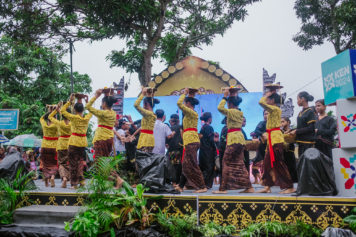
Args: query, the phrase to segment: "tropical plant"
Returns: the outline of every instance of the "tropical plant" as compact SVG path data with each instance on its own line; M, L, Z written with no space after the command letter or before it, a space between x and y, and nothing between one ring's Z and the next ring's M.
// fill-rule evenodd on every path
M356 207L355 207L351 210L351 214L344 218L343 221L348 224L349 228L354 232L356 233Z
M201 232L204 237L214 237L220 235L224 235L231 236L236 234L236 227L232 225L228 225L224 226L216 223L212 221L209 222L209 223L199 226L198 227L199 232Z
M174 237L189 237L193 236L194 231L197 229L197 213L195 212L190 213L192 214L180 216L168 215L167 213L163 213L160 211L156 214L156 218L158 223L162 228L165 231L171 236Z
M90 173L91 178L85 188L85 189L89 194L84 208L71 222L67 222L65 228L68 231L73 231L84 237L89 236L87 237L95 236L100 233L109 232L107 231L113 232L113 228L121 229L122 227L134 225L143 228L149 226L153 216L147 208L147 198L143 196L145 190L141 183L136 188L136 194L128 183L124 182L122 189L115 189L113 181L115 177L113 174L118 164L122 158L119 156L117 157L102 157L95 161L94 167ZM83 189L79 189L79 191L83 191Z
M33 171L26 173L23 168L19 168L16 173L14 180L4 179L5 178L0 179L0 224L9 224L13 222L13 212L18 206L20 202L26 194L26 191L36 189L36 187L32 179L34 175Z
M240 231L239 235L242 237L249 237L272 236L293 236L308 237L321 236L322 230L319 229L311 225L298 221L293 224L287 224L279 222L272 222L268 221L263 223L253 223L244 229Z

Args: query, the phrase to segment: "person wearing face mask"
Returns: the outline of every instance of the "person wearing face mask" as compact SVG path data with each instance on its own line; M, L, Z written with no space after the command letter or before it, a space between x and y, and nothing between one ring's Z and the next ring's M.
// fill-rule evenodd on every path
M216 148L214 140L214 130L211 125L212 121L212 114L209 112L204 112L200 118L200 120L204 122L204 124L201 128L199 133L200 139L199 162L199 166L203 174L204 181L208 189L212 188L213 183L214 179L214 172L216 152Z
M326 108L325 103L323 99L315 101L315 108L318 114L318 118L317 119L315 128L316 138L316 142L315 146L318 150L326 155L330 158L332 158L332 150L335 145L334 144L334 136L337 130L336 121L331 117L326 114Z
M283 104L283 99L277 94L275 90L272 90L265 93L264 97L262 97L259 103L264 109L268 111L268 114L266 126L266 130L268 135L267 144L267 149L266 154L264 160L264 172L262 178L262 184L266 187L261 190L257 191L260 193L271 193L271 186L280 186L281 190L280 194L286 194L295 192L292 180L284 159L284 138L282 133L280 129L281 117L281 110L277 104Z
M137 146L137 149L146 152L152 153L153 149L154 149L155 143L153 132L155 124L157 117L153 111L155 105L160 103L159 99L153 98L153 94L148 94L148 88L143 88L141 94L138 98L134 104L135 109L143 116L141 122L141 129L139 138ZM143 99L143 108L139 105Z
M182 110L184 116L183 121L183 141L184 149L183 153L182 174L180 183L178 189L181 193L186 183L195 190L195 193L202 193L207 191L207 189L204 180L203 175L197 163L197 152L200 146L200 141L199 136L197 131L198 119L198 115L196 111L194 111L194 107L199 104L199 101L194 97L194 93L190 92L190 91L187 87L177 102L178 107ZM187 98L186 95L190 95Z

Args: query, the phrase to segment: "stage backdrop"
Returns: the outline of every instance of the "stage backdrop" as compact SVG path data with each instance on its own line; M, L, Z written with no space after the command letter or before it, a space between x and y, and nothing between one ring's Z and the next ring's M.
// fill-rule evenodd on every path
M243 100L240 106L241 110L242 110L247 121L246 127L243 128L249 139L250 137L250 133L254 130L256 126L263 118L263 110L261 106L259 106L258 102L262 96L262 93L258 92L251 92L247 93L242 93L239 95ZM220 134L220 132L224 125L220 123L224 117L221 113L218 112L217 107L221 100L223 96L222 94L211 94L209 95L199 95L195 98L199 99L200 103L194 110L198 112L199 116L204 112L211 112L213 117L212 125L214 128L214 130ZM167 118L166 121L167 123L171 114L179 114L181 120L182 117L181 110L179 110L177 104L178 96L159 96L158 99L162 102L154 107L154 111L157 109L164 109ZM134 107L134 103L137 98L124 98L124 115L131 115L134 121L142 118L142 116L138 113ZM201 124L200 119L198 125L198 130L200 130Z

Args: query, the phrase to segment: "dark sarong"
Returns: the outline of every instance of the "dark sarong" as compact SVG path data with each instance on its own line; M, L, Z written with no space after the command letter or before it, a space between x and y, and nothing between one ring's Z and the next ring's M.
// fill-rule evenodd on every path
M269 149L267 149L266 155L264 161L264 172L262 177L263 185L266 186L270 187L275 186L280 186L281 189L293 188L293 183L289 172L284 159L284 147L283 143L278 143L273 145L273 149L275 158L274 164L273 162L274 167L272 169L270 158ZM271 176L274 175L274 177Z
M327 156L332 159L332 150L334 147L334 145L332 144L328 144L319 139L316 140L315 148L319 150L321 152Z
M290 150L284 152L284 156L285 162L292 179L293 183L294 183L298 182L298 178L296 164L296 159L294 153L294 151Z
M250 182L249 175L244 163L244 152L243 154L244 147L240 144L233 144L227 146L224 155L222 165L222 177L221 184L219 190L222 191L238 189L244 189L252 187Z
M190 143L185 146L185 151L183 160L182 169L183 174L187 180L187 186L192 187L192 188L197 190L206 188L204 181L204 179L201 171L197 163L197 151L199 148L200 144L198 143Z
M109 157L111 154L113 147L113 138L109 138L111 139L103 140L98 140L94 143L94 147L96 160L100 158L101 157ZM110 174L111 176L111 178L116 179L119 177L120 177L116 171L114 170L112 170Z
M54 148L41 148L41 159L43 166L43 174L46 179L51 178L52 175L56 175L58 168L56 157L56 149Z
M86 156L85 151L85 147L78 147L69 145L68 153L70 168L70 175L71 185L73 186L77 185L80 181L84 180L83 171L83 159L84 161Z
M170 160L175 172L174 177L172 181L177 184L180 182L180 178L182 173L182 167L181 162L182 154L182 150L176 150L174 151L170 151L169 154Z
M95 157L109 157L112 151L113 145L113 138L109 138L111 139L103 140L98 140L94 143Z
M69 162L68 155L68 150L59 150L57 151L58 155L59 173L61 179L66 178L68 180L70 180Z

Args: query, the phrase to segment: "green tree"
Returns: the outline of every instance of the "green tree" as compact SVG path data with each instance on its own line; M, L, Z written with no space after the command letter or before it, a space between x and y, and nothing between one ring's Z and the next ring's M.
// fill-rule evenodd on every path
M55 104L61 101L65 101L69 98L70 92L70 74L68 65L61 61L61 56L44 47L40 47L35 44L22 44L4 36L0 41L0 108L5 109L14 108L18 108L20 111L19 130L15 131L8 131L6 134L11 137L18 134L33 133L40 136L42 135L42 130L38 120L45 112L45 104ZM88 75L75 72L73 76L75 83L74 91L87 93L91 92L91 80Z
M292 38L299 46L305 50L309 50L316 45L321 45L326 41L331 42L332 43L337 54L347 49L354 48L356 47L356 0L296 0L294 8L295 8L297 16L302 22L301 30Z
M118 0L109 0L105 1L97 0L66 0L48 1L30 0L24 1L20 4L14 0L8 0L0 7L0 15L4 18L0 19L0 31L18 40L33 41L50 44L57 40L63 43L66 39L81 40L86 39L99 40L117 37L126 40L126 48L114 51L108 56L112 67L118 66L124 68L129 73L137 73L141 84L146 86L152 78L152 58L158 58L168 64L172 63L190 54L190 49L212 43L213 38L217 35L223 35L232 25L235 21L244 20L247 14L245 7L260 0L196 0L134 0L130 1Z

